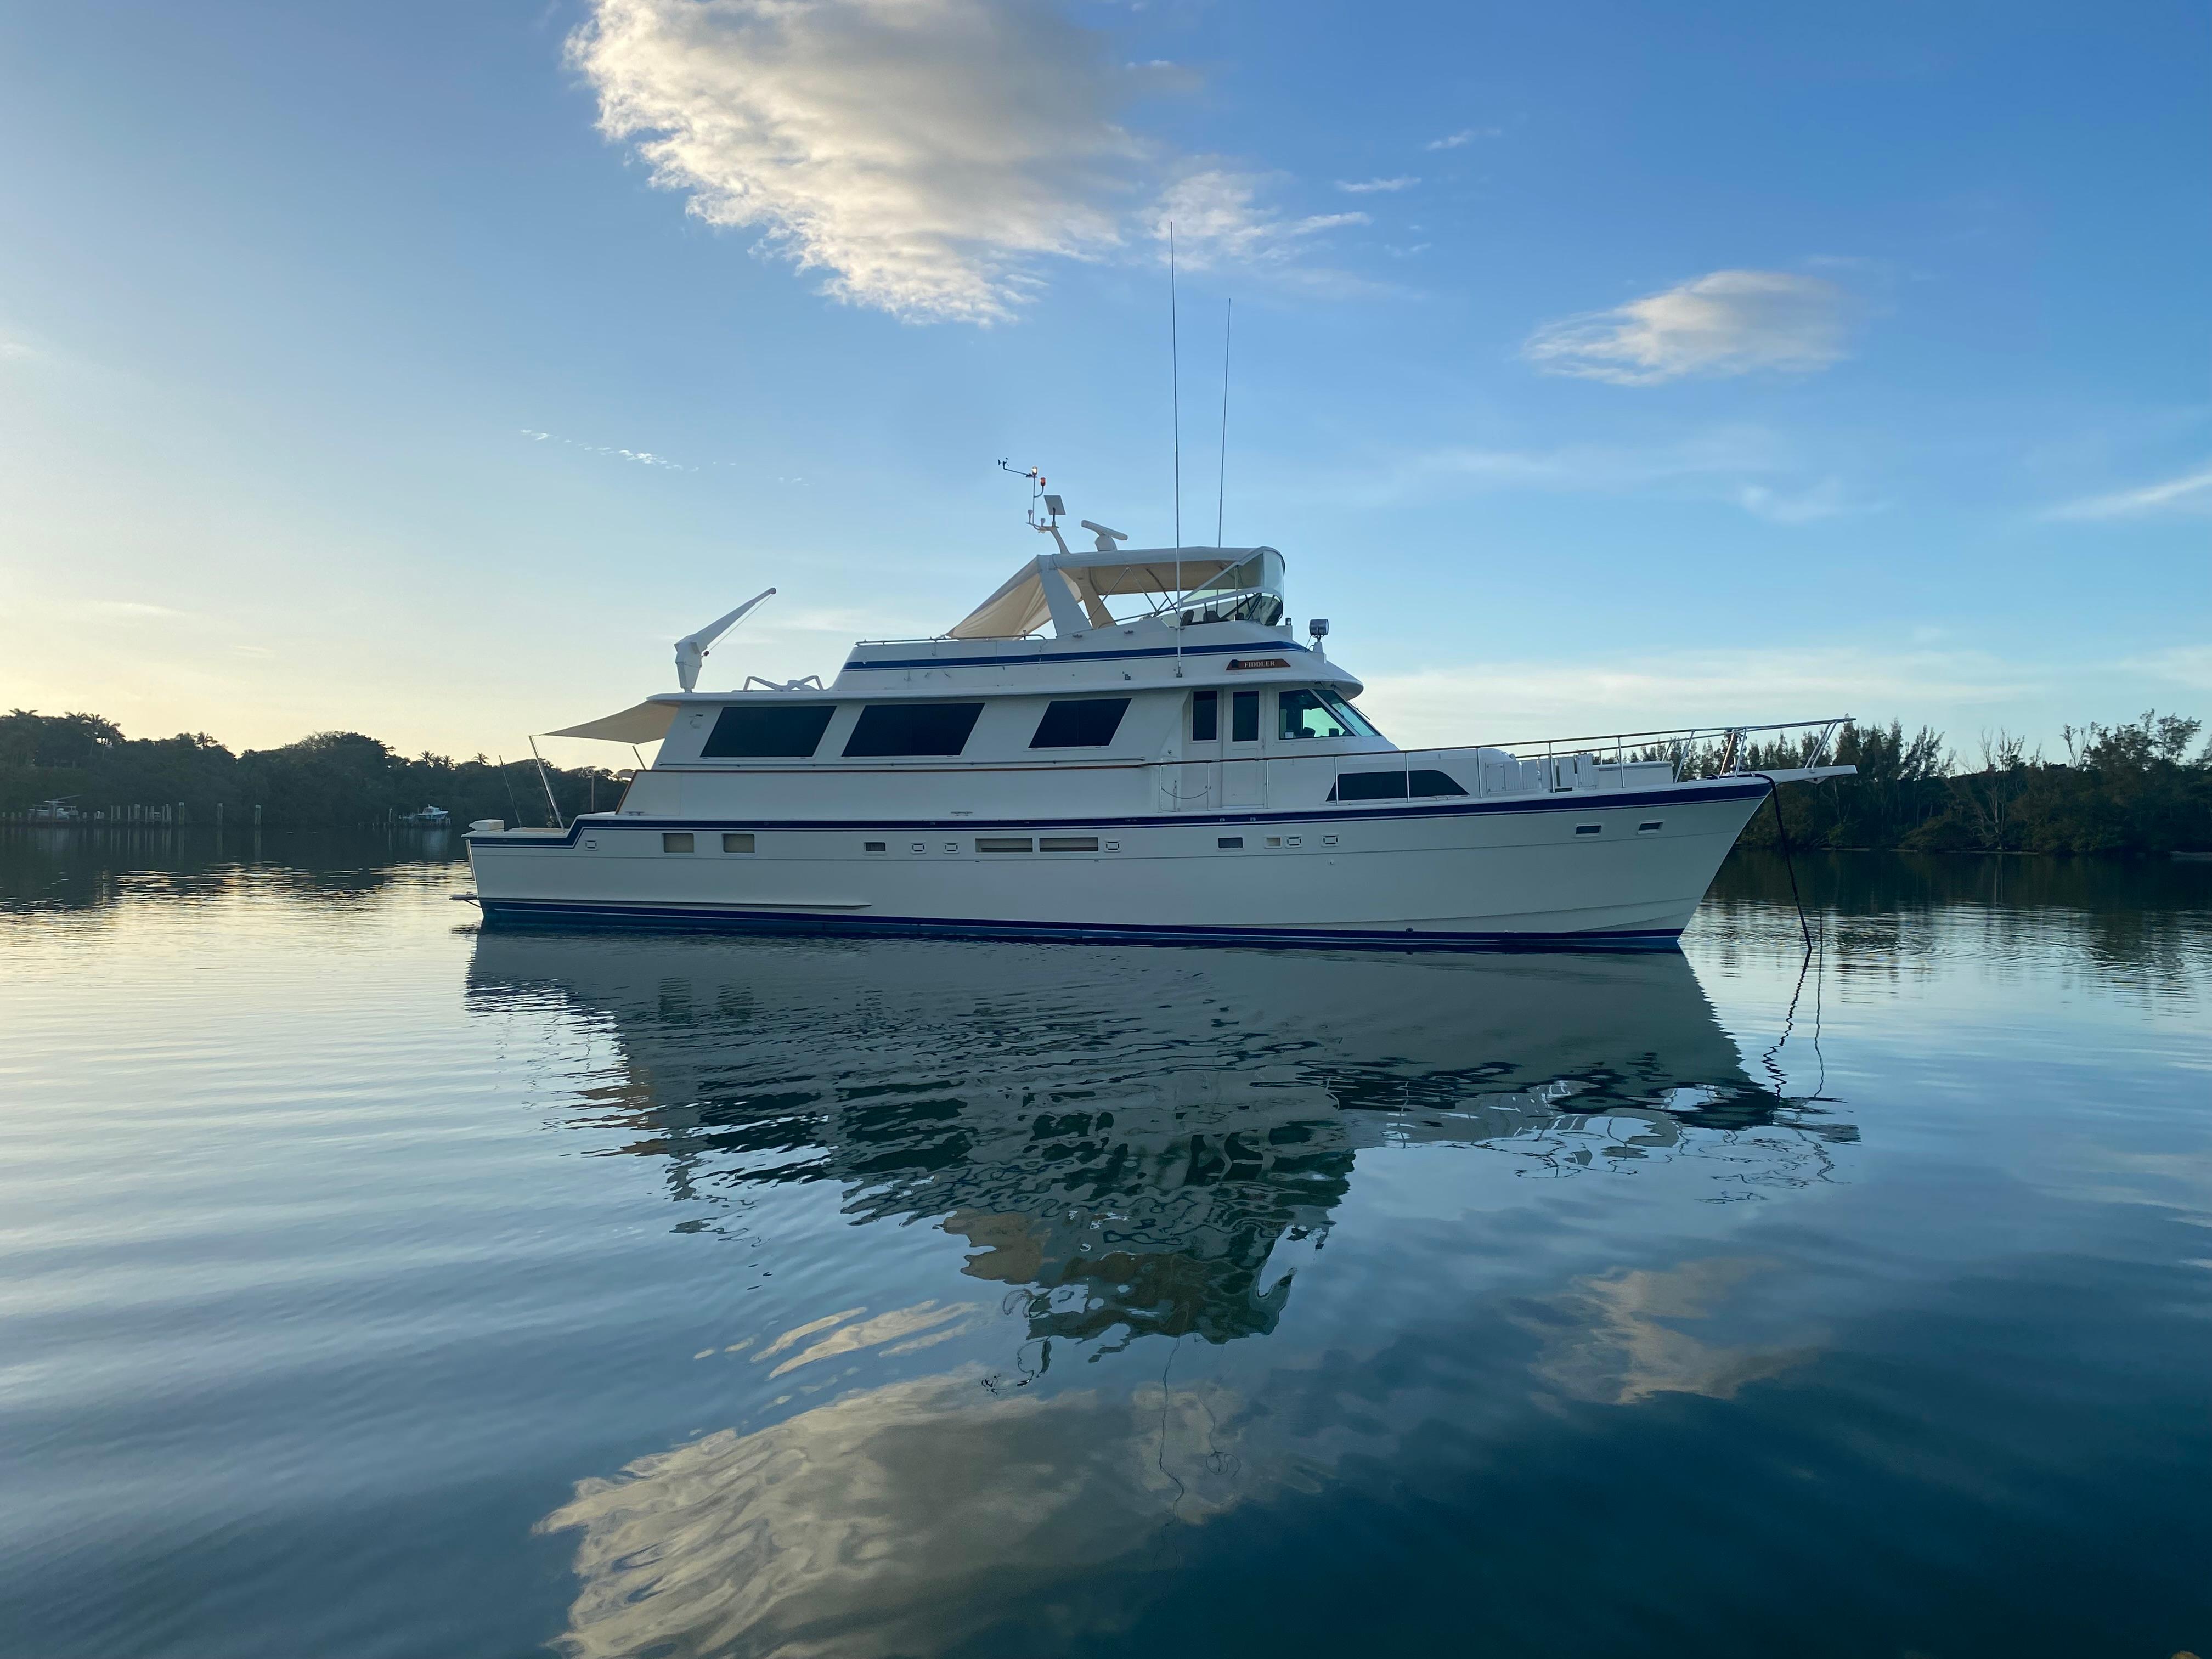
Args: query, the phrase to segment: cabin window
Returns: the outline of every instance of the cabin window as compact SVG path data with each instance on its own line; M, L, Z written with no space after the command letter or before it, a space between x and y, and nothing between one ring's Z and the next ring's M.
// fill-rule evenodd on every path
M1039 839L1039 850L1045 852L1095 852L1099 850L1099 842L1096 836L1045 836Z
M694 850L694 835L690 832L664 832L661 838L664 854L691 854Z
M1238 743L1257 742L1259 738L1259 693L1255 691L1236 691L1232 695L1231 741Z
M1343 801L1406 799L1409 793L1415 798L1464 795L1468 793L1449 775L1436 769L1415 769L1409 771L1399 770L1343 773L1326 799Z
M1033 849L1033 840L1029 837L988 837L977 839L975 844L976 852L981 854L1030 853Z
M1663 821L1654 820L1640 822L1637 829L1639 834L1657 832L1663 828Z
M918 702L873 704L864 707L842 752L848 757L957 756L962 752L984 706L980 702Z
M1240 836L1218 836L1217 844L1218 849L1241 849L1243 845L1243 839Z
M749 832L738 833L724 833L721 837L722 850L726 854L752 854L755 850L755 836Z
M1054 701L1048 704L1029 746L1033 749L1102 747L1111 744L1131 700L1124 697Z
M834 704L759 704L727 706L722 709L701 751L703 758L809 757L815 753L836 708Z
M1602 832L1602 824L1593 824L1576 825L1574 832L1577 836L1597 836Z
M1218 692L1213 690L1201 690L1193 693L1191 738L1194 742L1207 743L1217 741L1218 735Z
M877 842L864 842L864 853L871 854L880 854L887 852L887 843L877 840Z

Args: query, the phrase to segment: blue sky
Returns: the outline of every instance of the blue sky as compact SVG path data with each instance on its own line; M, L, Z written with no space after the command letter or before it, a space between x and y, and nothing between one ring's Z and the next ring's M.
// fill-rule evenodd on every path
M781 589L710 661L708 681L832 672L852 638L939 631L1036 549L998 457L1042 466L1077 512L1164 544L1173 526L1164 222L1174 218L1182 258L1185 540L1212 541L1224 301L1235 298L1225 538L1285 550L1297 618L1324 613L1386 731L1431 744L1849 712L1937 724L1962 748L2001 726L2057 747L2061 724L2172 707L2212 715L2212 329L2204 300L2212 17L2201 5L1721 8L997 3L997 0L564 0L438 5L124 4L0 5L0 704L105 711L137 736L203 728L240 747L344 726L412 748L491 751L673 684L669 641L766 585Z

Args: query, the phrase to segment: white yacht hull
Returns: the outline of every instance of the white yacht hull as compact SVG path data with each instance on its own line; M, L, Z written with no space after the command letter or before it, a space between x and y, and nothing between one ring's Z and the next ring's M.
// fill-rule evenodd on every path
M478 901L489 923L600 923L820 932L1411 947L1564 945L1617 948L1668 947L1686 927L1724 857L1771 787L1760 776L1738 776L1644 789L1572 792L1500 800L1083 820L940 818L819 821L592 815L561 831L512 831L470 836ZM1042 850L1044 840L1097 842L1097 850ZM721 851L724 836L750 836L754 851ZM985 850L978 843L1027 842L1038 850ZM668 851L668 835L691 836L694 852Z

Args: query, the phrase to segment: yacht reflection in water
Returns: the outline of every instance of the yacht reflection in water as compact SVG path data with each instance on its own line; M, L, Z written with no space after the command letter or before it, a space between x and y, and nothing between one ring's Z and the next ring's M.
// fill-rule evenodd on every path
M1260 1283L1277 1245L1324 1232L1362 1148L1438 1140L1494 1147L1535 1176L1694 1153L1719 1133L1776 1125L1818 1132L1726 1142L1732 1188L1814 1179L1842 1127L1753 1083L1680 954L1438 957L823 941L757 942L484 933L477 939L470 985L477 1008L557 1003L615 1036L620 1075L586 1091L591 1108L635 1128L629 1152L666 1158L672 1197L726 1207L763 1183L835 1180L856 1220L932 1219L974 1246L968 1274L1031 1290L1030 1334L1076 1339L1194 1334L1216 1344L1273 1329L1290 1282Z
M1818 1180L1849 1127L1753 1082L1680 955L1435 957L914 943L484 933L477 941L470 995L483 1017L561 1012L613 1043L614 1059L584 1091L583 1115L628 1131L627 1152L665 1159L672 1198L738 1232L749 1196L774 1183L835 1182L862 1232L896 1248L897 1222L930 1221L968 1243L967 1276L996 1284L1021 1333L1023 1388L984 1362L858 1387L756 1428L720 1430L586 1481L544 1527L580 1529L567 1652L923 1654L1020 1632L1047 1648L1133 1617L1194 1528L1237 1508L1328 1488L1348 1455L1371 1468L1407 1455L1387 1392L1357 1428L1281 1396L1346 1387L1338 1352L1273 1373L1264 1408L1188 1359L1167 1379L1163 1344L1135 1376L1111 1358L1147 1335L1225 1344L1277 1330L1299 1261L1323 1240L1362 1152L1440 1141L1540 1180L1671 1162L1705 1201ZM1576 1397L1625 1404L1669 1389L1723 1394L1793 1362L1803 1334L1756 1331L1749 1346L1694 1342L1654 1320L1700 1317L1757 1266L1709 1262L1577 1281L1538 1320L1536 1370ZM758 1335L783 1372L820 1352L897 1354L960 1333L943 1294L913 1309L852 1310ZM1431 1419L1438 1378L1461 1367L1455 1398L1526 1400L1531 1364L1527 1319L1417 1366ZM1047 1376L1056 1344L1107 1363Z

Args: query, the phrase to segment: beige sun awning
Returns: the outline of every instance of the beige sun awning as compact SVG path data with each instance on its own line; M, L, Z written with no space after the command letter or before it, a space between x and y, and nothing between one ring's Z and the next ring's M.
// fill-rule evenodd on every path
M647 701L605 717L540 735L635 744L664 739L677 712L675 703Z
M1033 557L948 633L954 639L1012 637L1025 635L1044 626L1051 614L1043 583L1048 578L1066 580L1096 627L1109 621L1098 600L1109 595L1173 595L1201 586L1251 556L1255 549L1182 549L1179 568L1176 550L1121 550L1109 553L1077 552L1050 557L1052 562Z

